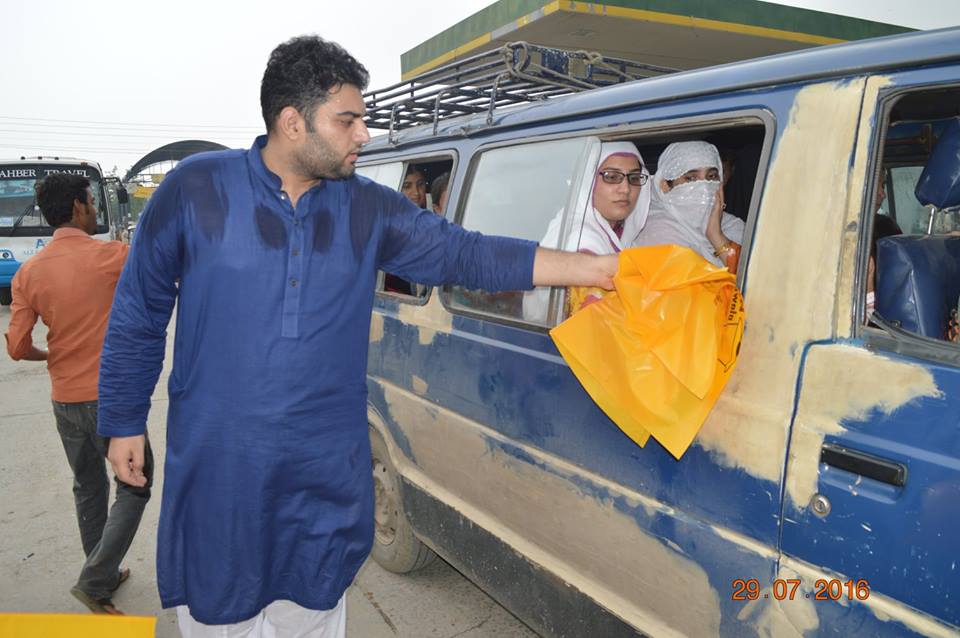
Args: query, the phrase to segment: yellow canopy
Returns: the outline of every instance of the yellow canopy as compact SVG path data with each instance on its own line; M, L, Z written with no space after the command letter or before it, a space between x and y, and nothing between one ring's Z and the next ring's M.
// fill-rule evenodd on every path
M14 637L21 638L153 638L155 631L156 617L148 617L100 615L44 614L9 613L0 615L0 638Z

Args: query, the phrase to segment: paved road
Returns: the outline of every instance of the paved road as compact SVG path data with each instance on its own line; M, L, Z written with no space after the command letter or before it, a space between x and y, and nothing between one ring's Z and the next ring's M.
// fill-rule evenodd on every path
M11 361L2 351L0 361L0 493L0 611L81 613L86 610L68 594L83 561L71 491L71 475L55 428L49 398L49 384L44 364ZM432 637L441 638L533 638L531 631L444 562L440 561L413 575L400 576L387 572L371 561L363 568L348 594L348 636L352 638ZM148 505L139 533L125 560L134 574L113 599L128 614L158 616L157 637L177 636L175 614L161 609L156 589L154 559L162 471L158 471L152 502ZM154 400L149 422L158 467L162 469L167 405L165 391L168 368L164 369ZM0 331L5 332L10 317L9 308L0 307ZM41 324L34 333L36 342L45 345L45 329ZM168 364L173 339L168 340Z

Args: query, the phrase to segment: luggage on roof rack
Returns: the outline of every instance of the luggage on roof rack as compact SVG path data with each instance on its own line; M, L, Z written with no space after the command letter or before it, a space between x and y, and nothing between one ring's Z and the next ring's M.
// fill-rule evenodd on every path
M562 50L521 42L513 43L451 63L382 89L370 91L364 94L367 111L366 122L368 127L389 130L391 143L397 130L432 122L435 134L439 121L444 118L487 112L487 125L492 124L494 108L535 101L655 75L670 73L676 69L605 56L595 52Z

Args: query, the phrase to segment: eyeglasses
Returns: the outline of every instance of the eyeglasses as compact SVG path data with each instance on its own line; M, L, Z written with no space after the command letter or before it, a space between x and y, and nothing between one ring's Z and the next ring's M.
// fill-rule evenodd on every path
M625 177L630 186L642 186L648 181L648 175L640 171L632 171L627 173L614 169L605 169L598 172L603 182L607 184L621 184Z

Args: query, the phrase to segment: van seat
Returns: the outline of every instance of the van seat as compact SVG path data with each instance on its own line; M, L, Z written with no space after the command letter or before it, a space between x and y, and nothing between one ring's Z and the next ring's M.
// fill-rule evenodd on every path
M931 338L943 339L949 310L956 307L960 296L960 236L938 235L900 235L881 238L877 244L876 310L886 321L897 321L903 329Z
M934 207L941 210L960 206L960 117L953 119L946 125L937 142L916 185L915 196L921 205Z

